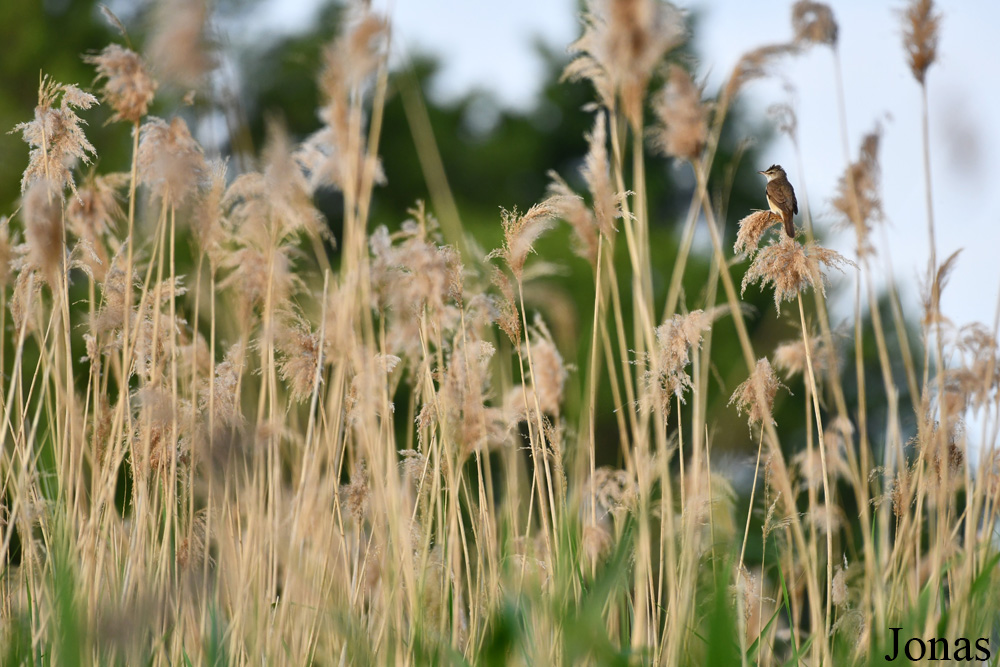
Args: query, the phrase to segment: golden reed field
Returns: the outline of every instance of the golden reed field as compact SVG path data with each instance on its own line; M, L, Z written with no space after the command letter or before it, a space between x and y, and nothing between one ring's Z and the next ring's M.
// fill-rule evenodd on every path
M107 8L111 44L83 55L94 79L64 82L40 73L36 106L10 132L23 140L21 193L0 223L0 526L2 562L0 652L2 665L201 665L490 664L843 665L930 660L995 661L998 650L998 542L1000 390L996 324L949 322L938 308L955 257L937 257L927 141L927 71L935 65L942 16L929 0L898 7L902 51L923 99L925 174L927 220L906 222L930 240L931 256L915 260L924 279L922 309L902 304L873 232L882 219L878 133L844 149L837 191L820 194L837 220L814 220L800 191L790 237L760 189L759 209L729 210L719 143L743 92L780 62L812 49L836 63L829 86L845 110L836 15L827 4L801 0L791 8L792 43L767 43L743 56L719 90L705 90L691 57L679 57L691 29L683 12L661 0L588 0L562 85L587 85L585 153L577 173L550 172L547 196L528 207L497 200L493 235L464 224L427 123L414 122L414 145L380 142L387 100L402 93L418 122L424 107L419 93L402 91L387 63L392 25L361 2L343 11L338 34L314 64L322 127L309 136L292 136L275 116L262 149L248 160L203 148L185 98L160 93L203 75L211 60L204 3L175 0L140 45ZM371 211L394 186L379 157L404 150L422 164L433 204L414 200L408 219L376 224ZM561 349L543 302L545 277L571 260L587 268L575 309L577 354ZM658 247L646 174L665 165L692 184L673 253ZM105 170L89 134L104 123L130 147L128 171ZM541 239L568 229L576 255L535 251ZM793 335L777 345L751 335L749 322L779 324ZM843 293L853 316L841 327L827 308L826 288ZM795 111L788 106L767 121L798 144ZM818 242L832 233L854 235L856 253L845 257ZM774 405L796 399L800 426L784 429ZM753 454L734 465L718 453L728 441ZM336 228L319 212L317 196L338 201ZM777 308L753 309L743 298L762 292ZM705 268L696 290L683 287L696 260ZM795 153L784 164L793 184L802 178ZM696 233L709 241L709 255L697 249Z

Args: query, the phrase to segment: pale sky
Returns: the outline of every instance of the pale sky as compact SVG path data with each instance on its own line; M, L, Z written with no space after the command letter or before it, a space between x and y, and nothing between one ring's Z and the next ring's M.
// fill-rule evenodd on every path
M1000 106L1000 4L983 2L938 2L943 15L938 61L928 73L933 191L939 261L958 248L964 249L943 297L943 312L959 325L978 320L992 325L1000 289L1000 164L991 157L1000 153L1000 126L993 119ZM915 306L928 252L918 86L905 65L899 11L903 2L831 2L839 27L851 155L856 158L860 137L879 121L884 132L880 151L887 246L876 239L882 257L888 252L906 301ZM539 89L542 68L532 45L537 38L561 50L580 34L576 0L374 0L375 9L388 13L393 21L395 58L411 48L438 55L443 67L432 94L446 100L475 88L492 92L505 106L529 108ZM803 164L797 165L791 143L781 135L768 147L761 160L783 164L799 190L806 190L819 228L828 228L834 217L828 202L845 164L837 111L831 50L820 47L779 65L774 79L751 83L746 93L749 110L763 120L768 106L791 101L798 114ZM678 4L701 14L694 45L699 57L698 76L707 79L707 93L713 96L742 53L764 44L790 40L790 2L722 1ZM317 0L274 0L262 11L268 31L290 29L310 20ZM853 257L853 232L828 233L827 237L835 248ZM842 280L843 293L851 299L853 280Z

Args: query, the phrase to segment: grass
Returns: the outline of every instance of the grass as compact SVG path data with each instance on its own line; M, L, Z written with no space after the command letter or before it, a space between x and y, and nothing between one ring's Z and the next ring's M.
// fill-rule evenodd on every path
M926 183L931 248L923 313L906 313L891 283L885 311L873 286L880 259L869 237L879 217L877 135L867 136L855 161L845 140L845 173L831 200L858 242L853 262L815 243L808 202L802 201L804 228L790 239L770 212L726 211L725 200L709 178L728 111L748 83L803 49L831 47L841 111L846 106L833 13L823 4L799 1L792 10L796 40L746 53L716 98L708 98L682 66L663 67L686 33L680 13L652 1L647 15L625 2L608 15L588 14L566 76L592 82L596 97L580 196L556 173L548 197L526 211L502 210L502 246L487 254L463 228L416 89L401 86L434 202L449 202L444 230L421 202L394 232L369 224L382 174L379 135L390 80L386 64L388 24L358 8L319 63L323 129L299 143L275 123L253 171L208 158L180 115L167 122L147 115L158 88L140 55L117 44L86 58L99 74L96 95L42 77L34 119L16 127L31 150L19 207L0 229L2 564L3 664L812 664L882 662L895 626L907 638L995 638L998 617L995 526L998 495L995 444L1000 425L996 325L954 326L939 314L940 293L955 257L936 262L930 174ZM537 308L546 271L566 257L534 256L535 241L561 223L571 226L577 251L592 267L594 303L580 314L581 368L570 368ZM666 294L655 291L645 169L662 159L681 161L696 183ZM112 175L71 168L97 159L79 114L96 104L133 139L131 171ZM776 318L788 317L798 336L772 351L755 349L734 274L775 294ZM927 115L926 69L934 63L939 19L929 2L917 2L904 14L906 47ZM824 298L828 282L855 286L853 360L842 358ZM756 450L745 500L713 450L722 439L746 439ZM682 295L682 280L698 225L710 232L712 270L698 296ZM193 67L209 65L196 34L170 26L179 54L160 74L189 82ZM774 397L785 390L804 394L804 443L773 419ZM343 236L333 240L313 200L325 188L342 194ZM720 371L712 332L722 323L735 329L742 363ZM736 410L748 419L749 433L719 430L717 410ZM740 220L736 259L722 240L730 220ZM865 347L875 344L878 376L865 373ZM746 379L732 395L719 396L723 376ZM614 438L601 442L597 424L611 422ZM623 465L597 465L609 448Z

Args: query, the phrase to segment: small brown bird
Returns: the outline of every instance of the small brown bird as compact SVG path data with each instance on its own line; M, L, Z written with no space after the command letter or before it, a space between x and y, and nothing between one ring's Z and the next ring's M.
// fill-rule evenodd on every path
M765 192L768 204L771 211L781 216L786 234L791 238L795 238L795 229L793 221L793 215L798 213L797 202L793 188L789 181L783 168L779 165L773 165L766 170L757 172L768 178Z

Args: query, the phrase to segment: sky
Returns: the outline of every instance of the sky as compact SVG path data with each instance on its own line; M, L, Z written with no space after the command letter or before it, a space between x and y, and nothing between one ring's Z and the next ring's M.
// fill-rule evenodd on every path
M1000 102L1000 46L995 26L1000 25L1000 2L937 2L943 13L937 61L928 72L930 150L933 202L939 263L956 250L963 249L942 298L942 311L957 325L980 321L992 326L1000 296L1000 166L991 156L1000 154L1000 123L991 122ZM900 10L904 2L851 1L830 3L840 27L840 48L851 159L856 159L861 137L879 124L882 130L880 155L885 222L876 234L878 272L890 263L905 302L915 308L930 254L924 182L920 89L907 67L902 43ZM561 50L581 33L576 0L504 0L503 4L478 0L372 0L376 9L391 16L394 32L393 57L398 61L412 50L438 55L443 66L431 93L440 100L450 100L474 89L488 91L507 107L529 109L541 86L542 65L533 45L539 40ZM748 111L766 123L769 106L790 103L797 112L802 160L799 165L791 140L780 134L764 149L760 170L775 162L785 166L802 202L806 194L816 223L831 246L853 258L854 232L830 230L836 218L829 203L845 164L831 49L816 46L807 53L781 62L770 79L754 82L744 90ZM791 40L791 2L716 1L677 5L698 15L696 76L705 82L707 95L714 96L742 54L760 45ZM269 30L292 30L313 18L317 0L273 0L261 10ZM853 277L832 277L844 285L841 293L852 299ZM834 309L844 317L851 311L844 303Z

